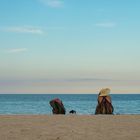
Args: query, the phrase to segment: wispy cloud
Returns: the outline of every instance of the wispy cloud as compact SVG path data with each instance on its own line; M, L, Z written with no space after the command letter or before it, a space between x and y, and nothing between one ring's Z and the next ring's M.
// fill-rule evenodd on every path
M26 26L21 27L23 26L17 27L19 26L15 27L7 27L3 29L3 31L10 32L22 33L26 33L37 34L42 34L43 32L43 30L39 28L36 27Z
M14 48L6 50L7 53L18 53L25 52L29 49L25 48Z
M54 8L58 8L63 7L63 1L61 0L39 0L46 5Z
M116 23L112 22L105 22L104 23L100 23L94 24L98 27L109 28L112 28L116 26Z

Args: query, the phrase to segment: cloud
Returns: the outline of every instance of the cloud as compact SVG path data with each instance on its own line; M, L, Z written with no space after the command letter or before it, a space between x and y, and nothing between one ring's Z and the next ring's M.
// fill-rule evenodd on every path
M4 31L9 32L23 33L27 33L36 34L41 34L44 32L39 28L28 26L24 26L22 27L7 27L3 29Z
M112 28L116 26L116 23L112 22L107 22L105 23L100 23L94 24L98 27L109 28Z
M26 52L27 50L27 48L13 48L6 51L8 53L17 53Z
M40 0L41 2L50 7L54 8L58 8L63 7L63 1L61 0Z

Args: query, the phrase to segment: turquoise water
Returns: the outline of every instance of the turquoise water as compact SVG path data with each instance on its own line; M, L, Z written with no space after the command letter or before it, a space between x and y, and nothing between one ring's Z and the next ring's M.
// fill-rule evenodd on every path
M60 98L63 102L67 113L71 110L73 109L77 111L77 114L94 114L97 102L97 95L93 94L0 94L0 114L51 114L51 108L49 104L49 101L54 98ZM114 108L114 114L140 114L140 94L115 94L111 95Z

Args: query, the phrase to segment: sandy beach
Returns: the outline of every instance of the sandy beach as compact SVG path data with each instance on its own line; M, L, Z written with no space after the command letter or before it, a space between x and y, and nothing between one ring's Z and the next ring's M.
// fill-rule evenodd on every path
M66 116L60 115L1 115L0 118L0 140L139 140L140 138L140 115L96 115L98 116L92 115L64 115Z

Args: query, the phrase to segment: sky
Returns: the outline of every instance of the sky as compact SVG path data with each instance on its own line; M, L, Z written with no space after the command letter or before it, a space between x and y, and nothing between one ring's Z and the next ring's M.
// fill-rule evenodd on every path
M140 54L140 1L138 0L0 0L0 93L98 93L100 89L106 87L111 88L112 93L140 93Z

